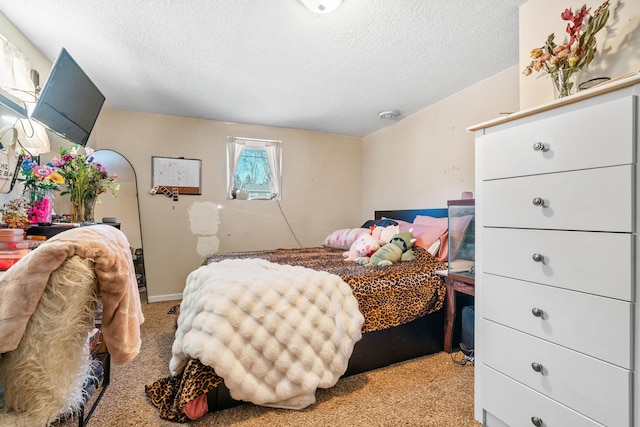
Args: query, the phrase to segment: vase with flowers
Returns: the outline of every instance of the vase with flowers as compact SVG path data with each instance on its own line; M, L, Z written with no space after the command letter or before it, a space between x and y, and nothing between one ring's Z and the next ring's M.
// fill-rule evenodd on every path
M546 71L552 81L556 98L568 96L576 92L578 84L577 77L581 71L591 63L596 53L596 35L605 25L609 17L609 0L605 0L592 15L586 5L574 12L570 9L566 9L561 15L562 20L568 21L566 29L569 38L560 44L555 43L555 34L550 34L542 47L534 48L530 54L532 59L529 65L524 69L523 74L527 76L534 72Z
M82 147L78 145L74 145L68 149L61 148L59 157L54 157L52 163L58 170L64 181L65 190L61 194L69 194L71 205L71 222L95 222L95 205L98 201L98 195L108 191L115 197L119 188L117 181L117 174L109 175L105 167L96 161L94 155L94 150L88 147Z
M22 159L21 172L22 178L20 179L24 186L23 197L29 205L27 215L30 223L34 224L43 223L51 223L52 219L54 202L54 191L59 191L61 185L64 181L61 175L55 171L53 164L49 163L42 165L28 153L23 150L21 153Z

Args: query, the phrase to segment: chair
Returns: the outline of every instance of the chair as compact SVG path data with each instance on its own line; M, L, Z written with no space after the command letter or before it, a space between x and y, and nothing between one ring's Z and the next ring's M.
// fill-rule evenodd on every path
M91 375L91 362L87 340L89 332L93 329L97 305L97 284L92 260L73 255L52 273L38 305L28 324L18 348L2 355L0 359L0 384L4 389L4 413L0 413L0 425L46 426L62 416L77 414L81 412L88 397L83 387Z
M0 397L0 425L45 427L59 419L80 414L81 426L85 404L90 396L88 389L96 386L95 363L89 353L88 337L93 328L98 305L98 294L102 297L104 304L102 328L105 342L116 365L128 363L137 356L140 346L139 326L145 320L142 315L132 259L127 240L119 230L109 226L96 225L88 227L79 227L56 235L13 265L0 279L0 353L0 385L5 394ZM103 362L108 363L111 357L107 356Z

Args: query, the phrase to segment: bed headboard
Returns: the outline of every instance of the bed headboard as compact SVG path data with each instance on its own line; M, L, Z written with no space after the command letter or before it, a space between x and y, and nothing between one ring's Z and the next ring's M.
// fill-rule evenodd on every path
M415 219L416 215L430 216L440 218L448 216L448 208L433 208L431 209L422 209L400 210L395 210L375 211L375 219L380 219L384 217L389 218L401 220L411 222Z

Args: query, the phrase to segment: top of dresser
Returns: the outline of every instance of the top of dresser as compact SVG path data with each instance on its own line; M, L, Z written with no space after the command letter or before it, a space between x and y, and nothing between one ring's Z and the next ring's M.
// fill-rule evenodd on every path
M550 102L539 105L535 107L515 112L503 117L498 118L471 126L466 130L471 131L475 131L494 126L515 120L576 102L640 83L640 72L637 72L623 78L618 78L592 88L581 91L576 94L566 97L557 99Z

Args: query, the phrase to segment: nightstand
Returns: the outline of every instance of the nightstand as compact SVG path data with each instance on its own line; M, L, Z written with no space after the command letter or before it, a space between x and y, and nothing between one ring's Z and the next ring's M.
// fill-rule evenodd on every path
M436 273L442 276L445 281L446 288L445 311L444 350L451 354L452 350L452 341L456 315L456 293L460 292L468 295L475 296L475 279L470 277L449 273L445 270L441 270Z

